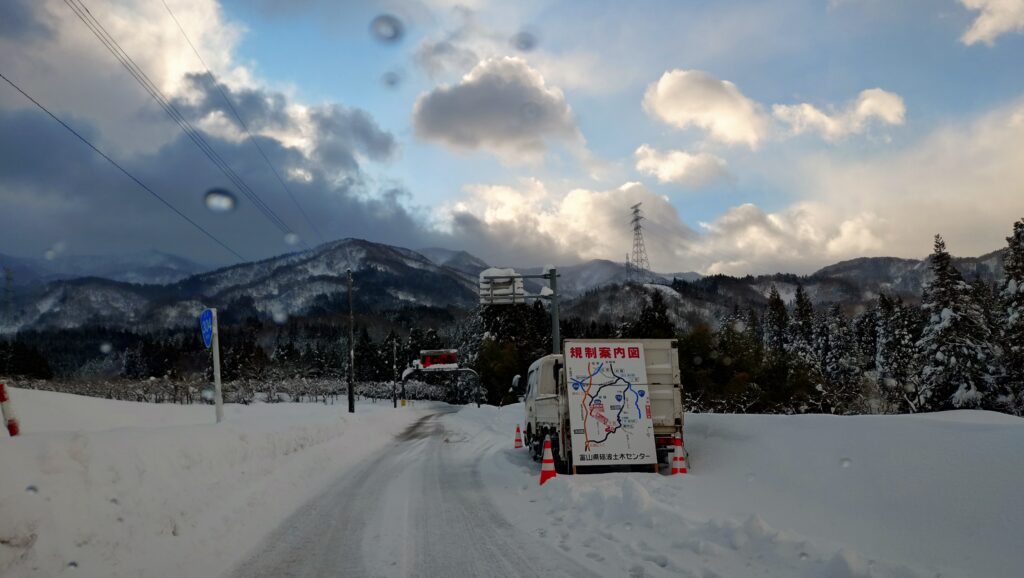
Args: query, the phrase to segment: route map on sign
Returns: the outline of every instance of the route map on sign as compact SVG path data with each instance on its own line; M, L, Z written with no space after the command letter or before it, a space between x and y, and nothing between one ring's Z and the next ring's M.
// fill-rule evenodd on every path
M638 343L611 342L580 342L566 341L565 354L574 465L578 466L652 464L656 463L656 452L643 346Z

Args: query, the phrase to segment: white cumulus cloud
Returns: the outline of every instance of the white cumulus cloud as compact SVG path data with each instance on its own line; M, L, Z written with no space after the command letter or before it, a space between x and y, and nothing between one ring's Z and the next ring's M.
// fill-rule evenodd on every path
M660 182L665 183L671 182L693 187L699 187L710 183L728 174L726 161L712 154L704 152L693 154L683 151L676 150L660 151L644 143L634 153L636 170L644 174L655 176Z
M773 116L782 123L789 125L793 134L812 132L820 133L826 140L833 141L839 140L851 134L859 134L865 131L872 120L889 125L900 125L904 123L906 109L902 98L897 94L878 88L873 88L862 91L855 100L842 109L831 113L823 111L809 103L790 105L775 104L772 108Z
M643 100L644 109L652 116L675 127L683 129L693 127L704 130L710 138L731 145L746 145L755 149L769 131L769 120L758 103L745 96L732 82L718 79L704 71L675 69L664 73L659 79L648 87Z
M979 13L968 30L961 37L961 42L967 45L972 45L979 42L992 45L997 37L1005 33L1024 31L1024 0L960 0L960 3L968 9Z

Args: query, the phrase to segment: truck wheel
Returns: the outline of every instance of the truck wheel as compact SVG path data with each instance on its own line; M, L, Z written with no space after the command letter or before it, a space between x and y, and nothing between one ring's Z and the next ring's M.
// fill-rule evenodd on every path
M554 459L556 472L562 475L569 473L571 466L571 455L567 460L563 460L560 456L558 435L553 437L551 442L552 446L552 451Z

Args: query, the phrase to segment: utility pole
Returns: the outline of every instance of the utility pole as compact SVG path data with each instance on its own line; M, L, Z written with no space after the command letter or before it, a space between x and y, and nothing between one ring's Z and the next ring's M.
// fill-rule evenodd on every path
M349 311L349 372L348 395L348 413L354 413L355 409L354 384L355 383L354 350L354 320L353 297L353 279L350 267L347 272Z
M556 268L552 267L549 271L549 285L552 292L551 301L552 341L552 350L554 354L561 354L560 334L559 309L557 286L557 273Z

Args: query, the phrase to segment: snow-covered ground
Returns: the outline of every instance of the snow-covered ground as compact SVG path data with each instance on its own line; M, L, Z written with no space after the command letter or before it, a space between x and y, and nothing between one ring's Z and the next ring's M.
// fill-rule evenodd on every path
M466 452L495 443L500 450L483 453L483 480L503 515L516 527L543 537L601 575L696 576L802 576L813 577L910 576L1017 577L1024 566L1024 420L996 413L965 411L916 416L816 416L687 415L686 439L691 458L691 473L683 476L632 473L560 477L539 488L537 467L522 450L511 450L514 427L522 417L522 407L466 409L446 420L447 426L463 432Z
M292 512L321 492L342 471L391 443L393 435L421 416L428 403L396 412L389 403L360 402L354 417L346 413L346 405L292 404L226 406L226 421L215 425L213 407L142 404L12 388L10 393L25 434L17 438L0 437L0 576L7 578L26 576L144 576L149 577L218 576L229 569Z
M371 571L373 575L402 576L429 568L466 568L458 558L464 554L475 568L487 561L502 574L546 568L604 576L916 576L1019 577L1024 533L1024 420L986 412L966 411L917 416L688 416L686 436L692 473L673 477L642 473L564 476L538 487L538 466L511 445L515 426L522 418L522 406L446 409L440 414L429 403L395 411L388 403L361 403L354 418L340 405L290 404L227 406L227 422L212 425L213 408L139 404L15 389L11 393L27 434L17 439L0 438L0 574L4 576L215 576L278 564L292 556L325 555L302 568ZM273 535L296 540L296 548L277 548ZM354 487L363 496L380 494L371 501L350 500ZM314 530L308 543L295 534L306 525Z

